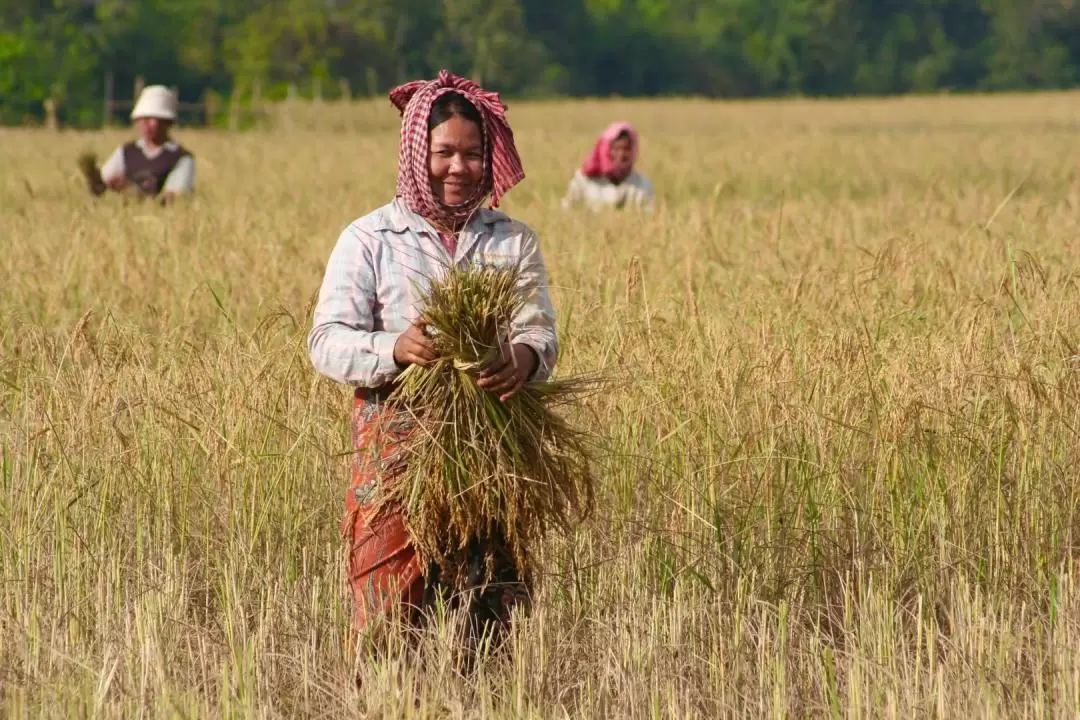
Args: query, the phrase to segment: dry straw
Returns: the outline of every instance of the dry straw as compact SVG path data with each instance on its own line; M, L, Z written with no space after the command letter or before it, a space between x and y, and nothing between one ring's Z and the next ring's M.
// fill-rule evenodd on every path
M483 548L489 577L497 555L510 554L521 574L528 575L537 544L548 529L567 528L587 515L594 499L588 435L558 412L597 386L594 379L582 377L530 383L506 401L476 385L477 373L500 356L512 322L532 289L523 286L519 268L478 265L449 269L443 278L432 281L424 297L425 319L439 359L426 365L412 365L404 372L391 400L409 426L399 449L405 464L386 486L383 502L400 502L417 551L423 563L436 562L451 574L472 540Z

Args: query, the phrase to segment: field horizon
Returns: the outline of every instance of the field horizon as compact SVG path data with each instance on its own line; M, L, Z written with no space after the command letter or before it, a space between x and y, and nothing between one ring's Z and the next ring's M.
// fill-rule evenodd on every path
M197 155L197 196L170 209L87 196L74 161L86 149L103 158L131 133L0 129L0 565L0 713L14 717L1070 717L1080 714L1079 445L1080 411L1080 92L1023 95L779 101L612 101L511 103L509 114L528 175L502 208L536 230L549 268L562 348L559 372L599 372L618 381L580 417L603 434L598 512L571 535L547 538L532 615L517 622L508 651L464 677L454 671L449 629L436 624L410 650L399 639L380 661L355 654L338 532L347 478L349 390L315 375L303 344L328 254L342 227L392 199L398 118L388 103L295 107L286 129L230 133L180 127L175 137ZM640 166L659 193L654 214L563 212L557 202L600 129L617 118L635 123L642 135Z

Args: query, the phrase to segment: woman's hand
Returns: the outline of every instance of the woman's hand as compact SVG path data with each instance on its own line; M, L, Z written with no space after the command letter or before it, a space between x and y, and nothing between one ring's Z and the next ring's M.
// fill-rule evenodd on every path
M436 359L434 347L431 340L425 333L426 324L422 319L418 319L403 333L399 336L395 344L393 353L394 361L401 367L406 367L411 364L423 365Z
M518 392L536 369L539 359L535 352L528 345L505 343L502 348L500 358L486 368L480 373L477 384L482 389L497 394L502 402L506 402Z

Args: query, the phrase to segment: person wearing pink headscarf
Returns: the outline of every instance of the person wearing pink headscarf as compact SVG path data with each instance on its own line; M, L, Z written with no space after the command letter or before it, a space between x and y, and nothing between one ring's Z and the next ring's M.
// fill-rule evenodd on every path
M480 373L476 385L506 401L528 381L548 378L558 353L554 311L547 288L547 273L536 234L527 226L494 209L503 195L525 176L500 96L445 70L434 80L411 82L392 91L389 98L402 116L395 198L391 202L352 222L340 235L327 264L307 342L311 361L318 373L354 389L352 424L353 458L342 532L348 546L347 575L353 599L354 627L364 629L376 620L402 613L406 619L419 620L439 596L465 603L471 617L503 627L512 607L528 599L531 579L519 576L508 554L492 570L496 579L482 584L484 567L475 564L487 553L468 549L462 576L484 589L458 586L461 580L445 581L437 567L422 567L414 550L402 508L377 504L381 483L392 479L400 463L401 418L390 396L401 373L410 365L434 361L435 350L425 328L422 291L450 267L477 264L513 264L521 269L521 289L527 298L508 329L502 356Z
M617 121L608 126L597 140L591 153L571 180L567 193L562 202L564 209L580 205L593 209L635 207L651 211L654 205L655 196L650 181L634 169L639 147L638 134L631 124Z

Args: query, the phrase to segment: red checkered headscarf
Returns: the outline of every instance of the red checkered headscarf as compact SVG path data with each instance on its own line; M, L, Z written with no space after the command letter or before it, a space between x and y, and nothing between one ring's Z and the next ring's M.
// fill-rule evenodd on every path
M434 81L415 81L399 86L390 93L390 100L402 115L397 192L413 212L448 227L456 227L467 221L490 194L492 208L497 207L502 196L525 177L524 172L511 129L505 119L506 108L497 93L485 90L472 81L442 70ZM483 119L484 163L484 180L472 198L461 206L444 205L434 194L430 186L428 121L434 101L448 93L458 93L475 107Z
M581 170L584 175L591 178L605 177L618 181L624 180L626 176L617 174L613 165L610 153L612 144L621 136L625 134L629 138L631 150L631 170L637 158L639 145L638 134L633 126L625 122L616 122L609 125L596 141L592 152L582 165Z

